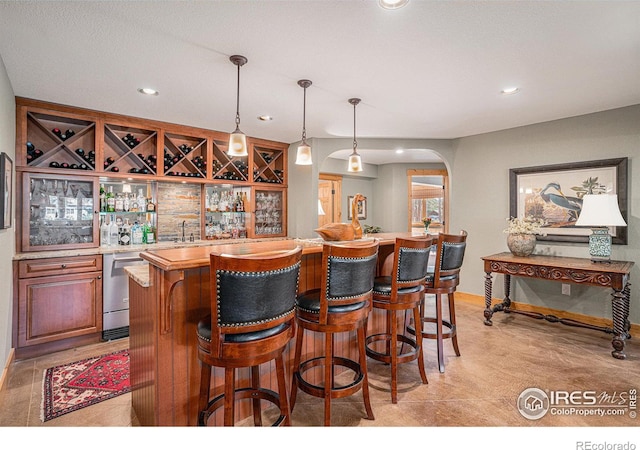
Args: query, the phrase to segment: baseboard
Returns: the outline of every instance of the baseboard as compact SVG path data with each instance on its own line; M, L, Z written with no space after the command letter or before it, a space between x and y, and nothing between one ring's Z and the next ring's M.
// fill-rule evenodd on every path
M581 322L595 326L613 328L612 319L610 319L592 316L539 306L529 304L525 303L512 301L511 305L512 309L516 310L539 313L545 315L552 315ZM484 307L485 305L485 297L480 295L471 294L462 292L456 292L456 300L467 302ZM640 335L640 324L631 324L630 334L636 336ZM492 298L492 304L503 302L502 299Z
M15 358L15 351L12 347L9 353L7 361L3 369L2 373L0 377L0 391L3 389L6 378L8 375L8 371L10 366Z

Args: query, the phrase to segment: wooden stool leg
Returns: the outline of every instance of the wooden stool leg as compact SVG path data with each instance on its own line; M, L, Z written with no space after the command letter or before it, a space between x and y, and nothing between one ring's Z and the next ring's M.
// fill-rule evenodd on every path
M259 397L252 400L252 405L254 421L254 426L262 426L262 419L260 401ZM260 377L259 366L251 366L251 377L252 389L259 390L260 386Z
M324 410L324 416L325 426L330 426L331 422L331 390L334 385L333 373L334 374L332 361L333 359L333 333L327 332L325 335L325 350L324 383L324 401L325 405Z
M234 426L235 408L235 368L225 368L225 376L224 399L224 426Z
M394 313L389 315L388 319L390 323L390 348L391 370L391 393L392 403L397 403L397 373L398 365L397 360L398 356L397 339L397 315L395 311L392 312Z
M199 412L198 423L199 426L206 425L204 418L204 412L207 408L208 403L210 394L211 374L211 366L200 361L201 367L200 391L199 396L199 404L198 408Z
M366 350L366 338L367 320L365 320L364 325L358 328L357 334L359 353L359 362L363 376L363 382L362 386L364 403L367 414L367 419L371 420L375 419L370 401L369 389L368 374Z
M304 332L304 330L301 326L297 326L295 349L295 354L294 358L292 378L290 406L292 412L296 402L298 386L297 377L299 373Z
M291 415L288 398L287 388L285 372L284 354L282 351L276 358L276 370L277 376L280 405L281 414L285 416L284 425L289 426L291 425L290 417Z
M416 325L415 327L416 349L418 353L418 362L419 370L423 383L424 384L428 384L425 367L423 348L422 326L420 309L417 305L413 310L414 321Z
M443 351L442 320L442 307L441 294L436 294L436 323L437 331L436 329L437 343L437 353L439 369L440 373L444 373L444 358Z
M448 293L449 303L449 310L450 322L452 330L451 329L452 337L452 342L456 356L460 356L460 352L458 347L457 334L456 320L455 315L455 306L454 293Z

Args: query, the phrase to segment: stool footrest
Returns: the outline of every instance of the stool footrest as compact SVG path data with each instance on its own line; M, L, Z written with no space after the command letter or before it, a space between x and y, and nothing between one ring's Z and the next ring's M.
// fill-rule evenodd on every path
M331 389L331 398L341 398L349 396L358 391L362 388L362 384L364 377L360 364L353 360L335 355L332 359L332 366L340 366L348 368L355 373L353 381L347 385L341 386L333 386ZM315 397L324 398L325 386L313 384L304 379L303 374L310 369L314 367L324 367L325 361L324 356L320 356L305 361L300 364L299 370L295 375L298 382L298 387L304 392Z
M380 334L371 335L366 338L366 352L367 356L375 360L389 364L391 364L391 355L388 353L382 353L372 349L369 344L380 341L391 342L391 335L384 333L378 333ZM396 361L400 363L410 362L418 358L418 346L415 340L403 335L398 334L397 337L398 343L407 344L411 350L397 355Z
M279 394L271 390L264 388L253 389L249 387L236 389L234 394L235 400L250 399L258 399L268 401L276 405L280 409L281 407ZM224 406L224 394L222 394L209 401L206 410L200 412L198 422L200 426L205 425L211 415L218 409ZM281 414L275 422L270 426L280 426L283 422L286 416L282 414L282 409Z
M443 339L452 338L456 333L456 325L452 325L449 321L442 320L442 327L447 329L450 331L443 331L441 335ZM437 339L437 334L424 331L424 327L422 334L423 338L433 339ZM424 323L437 323L437 320L434 318L423 318L422 321ZM415 327L411 326L407 326L407 330L410 334L415 335Z

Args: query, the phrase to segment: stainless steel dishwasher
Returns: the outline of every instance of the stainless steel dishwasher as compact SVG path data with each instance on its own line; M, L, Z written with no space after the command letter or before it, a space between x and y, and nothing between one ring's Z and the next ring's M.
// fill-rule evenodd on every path
M139 252L127 252L123 253L103 254L103 326L102 339L106 341L125 337L129 336L129 309L128 276L124 270L126 266L149 264L139 257Z

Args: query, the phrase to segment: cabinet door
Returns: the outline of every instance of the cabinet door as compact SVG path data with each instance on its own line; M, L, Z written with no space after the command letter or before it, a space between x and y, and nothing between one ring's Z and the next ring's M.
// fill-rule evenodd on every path
M255 188L254 202L253 227L252 226L253 234L251 237L283 237L287 235L286 195L286 189L265 189Z
M98 197L97 184L95 178L89 178L23 173L22 194L23 202L21 242L23 251L88 248L98 247L98 214L96 202Z
M18 343L20 347L45 343L88 334L102 332L102 285L101 272L89 272L91 273L25 279L19 281L18 324Z

